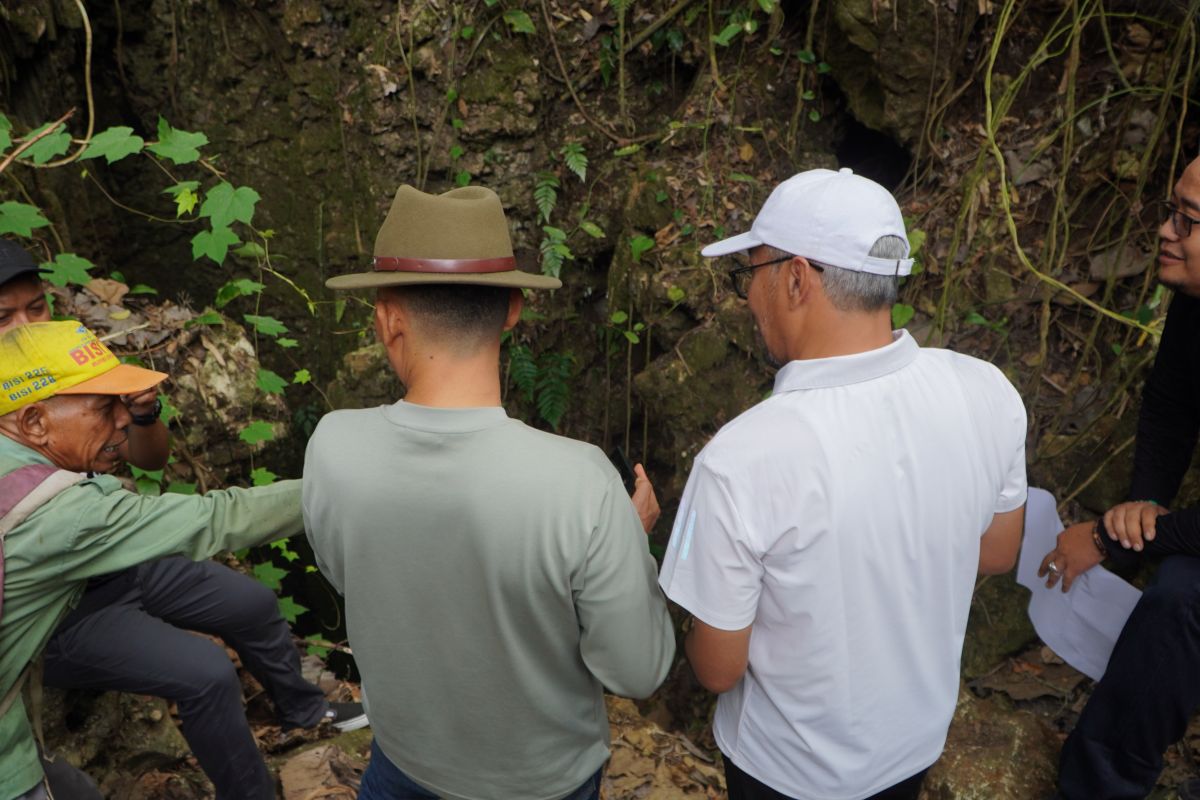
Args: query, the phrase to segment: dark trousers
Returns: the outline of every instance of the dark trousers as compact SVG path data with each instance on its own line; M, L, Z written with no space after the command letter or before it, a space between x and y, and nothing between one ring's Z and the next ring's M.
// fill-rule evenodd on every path
M263 684L284 727L312 727L321 720L328 706L321 690L302 678L298 653L286 622L279 616L275 594L256 581L219 564L172 557L127 570L108 583L90 589L79 606L60 624L45 652L45 683L57 687L124 691L163 697L177 703L183 734L203 770L214 784L217 800L275 800L275 787L246 720L238 674L222 647L187 631L215 634L237 651L244 666Z
M1119 636L1107 668L1062 751L1059 779L1061 794L1070 800L1111 800L1144 798L1151 792L1162 769L1164 750L1184 735L1189 719L1200 704L1200 557L1170 556L1161 563L1151 586L1146 589Z
M724 766L729 800L793 800L789 796L779 792L745 773L728 758L724 757ZM872 796L865 800L917 800L928 768Z

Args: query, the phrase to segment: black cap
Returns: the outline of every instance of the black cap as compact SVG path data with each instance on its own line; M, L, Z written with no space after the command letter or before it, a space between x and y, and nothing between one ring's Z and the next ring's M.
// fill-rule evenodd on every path
M32 272L36 273L40 271L32 256L23 248L10 240L0 239L0 286L19 275Z

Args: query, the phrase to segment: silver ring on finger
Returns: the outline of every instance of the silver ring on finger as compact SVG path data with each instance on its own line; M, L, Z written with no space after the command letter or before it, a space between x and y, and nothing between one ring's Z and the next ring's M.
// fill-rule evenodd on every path
M1060 575L1060 571L1058 565L1054 561L1050 561L1047 565L1047 569L1056 576Z

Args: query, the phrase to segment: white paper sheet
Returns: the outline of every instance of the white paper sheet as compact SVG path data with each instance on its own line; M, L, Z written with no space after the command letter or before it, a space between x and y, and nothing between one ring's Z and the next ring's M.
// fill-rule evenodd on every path
M1063 594L1060 583L1050 590L1036 574L1042 560L1056 545L1056 536L1065 528L1057 514L1055 497L1044 490L1031 488L1028 495L1024 537L1018 565L1017 581L1032 591L1028 614L1041 640L1069 664L1096 681L1103 675L1117 637L1141 595L1132 585L1099 566L1077 578L1069 592Z

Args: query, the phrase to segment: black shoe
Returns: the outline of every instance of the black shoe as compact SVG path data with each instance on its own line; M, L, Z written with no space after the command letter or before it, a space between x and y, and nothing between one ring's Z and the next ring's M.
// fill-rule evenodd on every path
M1179 800L1200 800L1200 778L1194 778L1180 785L1177 790Z
M325 721L331 724L340 732L347 732L357 730L369 726L369 721L361 703L342 703L332 702L325 714Z

